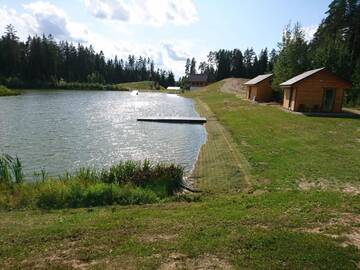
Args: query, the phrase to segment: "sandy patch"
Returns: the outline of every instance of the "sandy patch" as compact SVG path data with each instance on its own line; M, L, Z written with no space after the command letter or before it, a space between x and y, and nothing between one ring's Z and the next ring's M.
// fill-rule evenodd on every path
M154 234L156 235L144 235L140 237L139 238L140 241L151 242L165 241L169 241L173 240L177 238L177 235L175 234L157 234L159 235Z
M309 228L302 228L297 231L320 234L336 239L339 238L345 238L341 245L344 246L353 245L360 249L360 215L352 213L342 213L339 217L331 219L328 223L319 225L321 226L316 226ZM338 226L344 227L346 231L339 234L335 233Z
M167 261L161 265L159 269L162 270L186 269L207 270L215 270L217 269L230 270L235 268L225 260L213 255L207 254L197 258L187 258L184 254L174 253L169 256Z
M331 182L325 179L320 179L316 181L308 181L304 179L302 179L302 180L298 182L298 188L305 191L316 190L317 190L340 191L351 195L359 195L360 193L360 184L354 183L343 183Z
M224 80L224 84L221 86L220 91L223 92L230 93L234 93L238 96L242 98L245 98L246 96L247 86L246 88L245 82L249 81L247 80L249 79L237 78L229 78Z

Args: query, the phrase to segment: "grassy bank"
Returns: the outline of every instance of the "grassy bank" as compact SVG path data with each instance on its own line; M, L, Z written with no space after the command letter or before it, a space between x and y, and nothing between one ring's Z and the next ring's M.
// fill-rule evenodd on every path
M0 96L15 96L20 94L19 92L12 90L11 90L4 86L0 85Z
M279 108L252 104L219 90L224 85L220 82L201 90L188 93L196 102L197 110L209 120L206 126L208 135L206 144L202 148L192 179L194 187L202 192L196 200L163 202L142 206L116 206L92 208L43 211L39 210L0 212L0 268L9 269L17 268L60 269L78 268L89 269L204 269L358 269L360 260L359 245L360 226L359 165L359 123L356 119L312 118L283 112Z
M157 88L155 84L153 81L141 81L139 82L133 82L117 84L117 86L128 90L147 90L162 91L166 90L165 88L159 85Z
M324 117L310 117L284 112L277 106L269 106L254 104L236 97L232 94L225 93L220 91L222 81L202 91L192 92L190 96L199 100L207 105L213 113L213 117L223 124L235 143L237 151L241 153L250 165L250 173L255 184L271 189L286 188L295 188L301 185L332 187L358 186L360 182L360 119Z
M142 163L129 161L115 165L108 169L99 170L91 169L81 169L73 174L67 173L55 179L47 176L45 171L39 173L37 181L24 183L20 159L4 155L0 159L0 208L5 209L30 208L55 209L66 208L91 207L95 206L119 204L119 205L155 203L165 198L173 195L181 189L183 173L183 169L174 165L165 165L161 164L153 165L146 161Z
M241 195L206 197L200 202L194 203L181 202L131 207L105 207L88 210L80 209L44 212L28 211L0 212L1 227L0 242L0 256L3 269L72 269L76 268L89 269L195 269L200 266L204 269L356 269L356 262L360 259L358 251L348 242L346 237L356 222L356 215L351 213L359 202L359 198L349 198L340 194L328 192L310 192L281 191L254 196ZM337 237L340 231L345 233L341 237Z
M63 82L62 81L55 83L29 83L16 86L19 89L48 89L71 90L95 90L118 91L129 91L135 89L140 90L144 90L163 91L166 89L158 84L157 88L153 81L148 81L132 82L116 84L89 83L79 82Z

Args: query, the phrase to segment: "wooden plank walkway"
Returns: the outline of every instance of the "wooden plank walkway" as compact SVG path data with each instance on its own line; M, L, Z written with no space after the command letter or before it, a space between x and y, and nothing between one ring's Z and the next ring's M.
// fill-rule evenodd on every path
M154 122L173 123L179 123L198 124L203 124L207 122L207 119L203 117L145 117L143 118L138 118L137 121Z

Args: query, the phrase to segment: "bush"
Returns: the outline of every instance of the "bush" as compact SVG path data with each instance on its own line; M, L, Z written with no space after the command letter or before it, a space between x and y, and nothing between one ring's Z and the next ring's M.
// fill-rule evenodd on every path
M360 108L360 88L353 88L345 91L344 100L344 105L350 107Z
M144 204L157 202L162 199L173 195L182 188L183 168L175 165L168 165L162 164L152 165L147 159L143 163L131 161L122 162L107 169L100 171L94 169L84 168L78 170L73 175L66 173L57 180L49 178L45 170L40 173L35 175L39 181L33 182L23 183L23 176L21 163L19 159L6 155L0 156L0 208L17 208L34 207L50 209L88 207L118 204L122 205L135 204Z
M12 96L19 95L20 93L16 91L8 89L8 88L2 85L0 85L0 96Z
M40 208L47 209L72 208L83 207L89 207L109 205L117 204L121 205L138 204L145 204L157 202L159 199L153 191L128 185L122 186L112 184L100 183L96 183L87 187L83 186L76 182L67 185L59 181L50 180L41 184L40 185L36 202L36 206Z
M69 198L69 192L68 187L64 186L62 182L58 181L53 181L49 180L44 182L39 185L38 194L36 202L36 206L40 208L48 209L52 208L56 209L68 207L66 198Z
M102 170L100 178L100 182L119 184L133 184L140 187L145 187L157 191L158 195L165 196L172 195L182 189L183 181L183 168L172 164L168 165L164 164L151 165L149 161L145 160L143 163L139 162L129 161L113 166L108 170Z

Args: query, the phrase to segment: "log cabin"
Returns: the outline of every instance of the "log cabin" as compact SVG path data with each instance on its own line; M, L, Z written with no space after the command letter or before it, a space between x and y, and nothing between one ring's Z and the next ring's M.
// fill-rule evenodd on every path
M189 76L190 86L191 88L198 87L203 87L208 85L208 78L207 74L190 74Z
M261 102L267 102L271 100L273 95L273 91L271 87L271 82L273 74L263 74L265 75L260 75L252 79L245 83L247 87L247 98L254 101Z
M305 72L288 80L288 81L281 83L280 86L283 90L284 94L283 103L283 107L291 111L310 112L340 113L342 109L344 90L351 87L351 84L333 73L324 68L320 68Z

